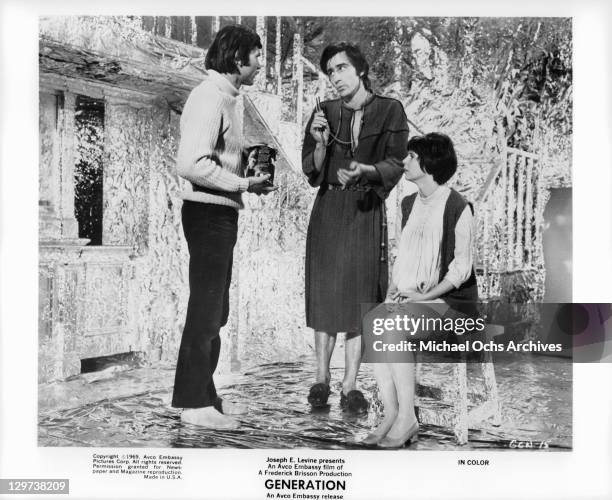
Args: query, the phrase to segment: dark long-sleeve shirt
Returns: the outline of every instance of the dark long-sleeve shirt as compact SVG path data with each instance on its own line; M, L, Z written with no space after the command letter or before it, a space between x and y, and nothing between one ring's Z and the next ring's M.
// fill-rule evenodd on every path
M312 186L316 187L325 184L339 184L337 173L339 168L348 168L352 160L374 166L379 174L380 180L374 181L362 178L358 184L371 186L381 199L385 199L400 179L403 172L402 161L407 154L408 129L407 120L403 107L400 102L394 99L376 95L364 106L357 146L353 150L351 146L351 129L354 111L343 105L340 99L323 102L322 107L332 132L339 140L330 137L324 162L319 172L315 168L313 156L316 144L309 131L314 115L309 119L302 151L302 168Z

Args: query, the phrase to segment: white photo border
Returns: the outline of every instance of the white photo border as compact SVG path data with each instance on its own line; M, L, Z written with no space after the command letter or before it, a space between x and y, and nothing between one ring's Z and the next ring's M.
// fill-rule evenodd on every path
M575 302L612 302L612 168L611 35L612 5L604 0L538 0L438 2L389 2L313 1L294 6L280 1L260 3L238 0L226 5L214 2L108 0L101 2L3 0L0 4L0 163L1 167L0 272L0 478L71 478L71 498L265 498L266 491L257 472L268 456L342 457L353 474L344 498L610 498L612 494L612 429L612 364L574 365L573 451L557 453L492 452L488 451L377 452L365 451L172 449L171 453L185 457L182 481L150 481L132 477L94 477L91 473L92 448L39 448L37 444L38 150L38 17L44 15L99 14L200 15L224 14L394 16L545 16L573 18L574 61L573 242L573 289ZM458 458L488 458L493 464L486 468L456 466Z

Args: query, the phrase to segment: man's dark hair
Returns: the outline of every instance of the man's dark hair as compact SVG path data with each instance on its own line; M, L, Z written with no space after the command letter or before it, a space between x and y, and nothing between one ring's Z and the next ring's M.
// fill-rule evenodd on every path
M345 52L350 63L355 67L357 74L361 79L366 90L371 90L371 83L368 76L369 69L369 65L365 57L359 47L345 42L341 42L337 44L329 45L323 50L320 61L321 70L326 74L328 73L327 67L329 60L339 53Z
M448 136L438 133L430 133L423 136L417 136L410 138L407 144L407 150L415 152L418 156L419 163L421 168L424 172L432 175L434 180L437 184L445 184L455 173L457 169L457 158L452 141Z
M206 55L205 62L205 68L214 70L220 73L233 74L239 73L238 67L235 61L239 60L244 65L248 65L250 53L257 48L262 48L260 37L255 32L241 25L230 25L222 28L217 34Z

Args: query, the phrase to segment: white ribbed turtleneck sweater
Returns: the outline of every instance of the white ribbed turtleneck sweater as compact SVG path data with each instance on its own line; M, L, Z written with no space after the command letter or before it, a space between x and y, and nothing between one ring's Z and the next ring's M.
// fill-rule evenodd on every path
M213 70L208 70L206 77L190 94L186 102L180 121L180 141L177 158L177 173L196 186L184 192L181 197L187 200L229 206L238 209L243 207L241 193L247 190L248 182L244 177L243 148L244 144L242 118L237 114L236 105L239 92L224 76Z

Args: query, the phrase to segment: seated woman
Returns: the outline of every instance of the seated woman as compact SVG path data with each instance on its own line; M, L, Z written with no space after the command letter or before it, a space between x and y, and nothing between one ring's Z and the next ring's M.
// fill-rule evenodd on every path
M403 162L405 178L417 185L418 192L406 197L402 202L402 233L386 302L428 302L441 300L455 304L462 302L467 306L476 302L478 297L475 275L473 270L472 247L473 239L471 206L458 192L444 185L456 173L457 161L452 141L445 134L431 133L424 136L410 138L407 145L408 153ZM412 357L408 363L381 363L373 365L384 409L384 418L375 430L364 439L363 444L374 444L386 448L400 447L417 439L419 426L414 410L415 380L414 353L405 353Z

